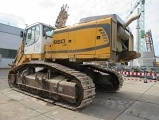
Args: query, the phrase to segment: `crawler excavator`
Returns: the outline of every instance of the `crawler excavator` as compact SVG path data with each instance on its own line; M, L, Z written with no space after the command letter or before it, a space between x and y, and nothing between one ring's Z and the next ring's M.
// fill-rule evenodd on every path
M26 28L25 32L21 32L22 42L18 50L17 55L8 76L8 80L9 86L13 89L18 91L38 98L72 110L76 110L80 108L84 107L91 103L95 95L95 90L106 92L116 92L122 87L123 83L123 79L121 75L117 72L111 69L107 68L103 68L95 64L91 64L92 61L96 61L117 62L125 63L136 58L140 57L140 54L133 51L133 36L128 27L131 22L139 18L140 15L137 15L131 18L125 23L118 15L114 14L109 14L111 15L106 15L89 17L81 19L79 23L75 25L57 29L49 25L41 23L36 23L31 25Z

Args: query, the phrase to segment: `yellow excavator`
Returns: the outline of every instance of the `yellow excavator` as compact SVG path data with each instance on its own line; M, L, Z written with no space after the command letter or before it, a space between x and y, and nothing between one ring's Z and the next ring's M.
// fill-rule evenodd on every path
M107 68L103 68L97 64L93 64L92 61L118 62L125 63L136 58L140 57L140 54L133 51L133 36L128 26L131 22L139 18L141 15L137 15L131 18L125 23L118 15L114 14L109 14L111 15L106 15L89 17L81 19L79 23L73 26L66 27L58 29L46 24L42 23L36 23L31 25L26 28L25 32L21 32L22 42L18 50L17 56L10 71L8 76L8 80L9 86L13 89L23 93L28 94L32 96L55 104L72 110L76 110L80 108L84 107L91 103L95 95L95 90L106 92L116 92L122 87L123 83L123 78L119 73L112 69Z

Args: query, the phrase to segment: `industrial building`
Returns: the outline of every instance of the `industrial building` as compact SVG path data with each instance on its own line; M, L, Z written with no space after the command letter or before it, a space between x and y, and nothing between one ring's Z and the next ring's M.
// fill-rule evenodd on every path
M22 29L8 25L7 25L0 23L0 68L9 68L8 64L13 62L15 57L16 57L17 51L22 40L20 37L20 31L23 31L23 29Z

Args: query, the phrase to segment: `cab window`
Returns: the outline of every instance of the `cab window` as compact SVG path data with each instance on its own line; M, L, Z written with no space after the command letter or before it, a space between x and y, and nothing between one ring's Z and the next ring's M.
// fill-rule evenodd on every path
M43 26L43 36L50 37L52 38L54 31L54 29L50 27L46 26Z
M28 29L27 28L26 37L26 46L29 46L33 44L37 41L38 41L40 34L40 25L38 25L31 27Z

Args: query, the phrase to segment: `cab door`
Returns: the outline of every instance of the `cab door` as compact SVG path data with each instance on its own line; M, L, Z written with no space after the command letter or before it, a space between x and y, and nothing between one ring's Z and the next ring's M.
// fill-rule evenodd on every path
M26 38L24 52L26 54L40 53L41 51L40 52L41 48L40 50L41 46L41 44L40 40L41 42L40 38L41 40L40 33L40 24L38 24L36 25L31 27L27 29L26 34Z

